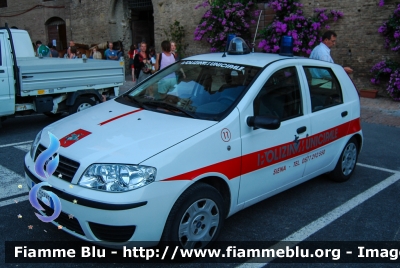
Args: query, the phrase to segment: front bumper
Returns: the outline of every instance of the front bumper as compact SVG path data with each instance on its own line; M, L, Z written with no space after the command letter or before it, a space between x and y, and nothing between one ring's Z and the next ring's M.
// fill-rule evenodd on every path
M62 212L52 223L57 226L61 225L66 232L83 240L104 246L118 248L124 246L153 246L159 243L166 220L172 207L179 196L187 186L188 181L155 182L144 187L132 191L121 193L109 193L88 189L77 185L73 185L52 175L48 181L53 187L41 187L46 191L51 191L60 198ZM25 158L25 175L27 186L31 188L42 181L33 169L34 164L28 153ZM50 201L50 207L41 202L44 211L38 211L43 215L49 216L53 214L52 205Z

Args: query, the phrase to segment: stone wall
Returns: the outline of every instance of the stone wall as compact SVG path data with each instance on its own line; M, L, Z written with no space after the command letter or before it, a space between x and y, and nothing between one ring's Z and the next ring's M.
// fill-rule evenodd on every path
M0 27L4 27L5 23L8 23L9 27L18 27L16 28L27 30L31 37L33 43L39 40L47 44L48 40L45 24L48 19L52 17L58 17L69 23L70 20L68 0L52 1L30 0L7 0L8 7L4 8L0 8Z
M130 19L130 11L127 7L126 1L120 0L71 0L71 27L70 34L72 39L77 43L94 44L110 41L115 41L119 40L123 41L126 51L131 42Z
M155 31L155 39L156 49L159 50L161 43L166 37L164 31L169 29L169 25L173 23L176 19L185 28L185 43L189 44L186 50L186 55L191 55L205 53L209 52L210 48L205 42L192 41L194 37L193 33L205 11L204 8L195 9L196 5L205 1L203 0L194 0L196 1L188 0L152 0L154 13Z

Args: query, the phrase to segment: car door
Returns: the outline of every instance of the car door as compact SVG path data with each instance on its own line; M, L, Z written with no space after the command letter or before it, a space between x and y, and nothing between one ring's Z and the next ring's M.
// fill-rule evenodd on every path
M351 118L351 110L350 103L345 103L341 86L333 70L327 67L314 67L304 66L304 70L309 90L310 98L310 104L309 108L311 124L310 135L306 141L306 151L309 153L304 157L303 161L307 163L305 172L305 176L313 177L312 174L321 173L331 164L337 154L341 152L342 144L341 138L347 133L348 123Z
M246 117L246 115L277 117L281 120L281 125L277 130L255 129L248 127L245 120L241 118L242 148L242 173L238 203L244 203L248 206L276 193L289 188L291 184L301 179L305 168L301 163L301 139L307 136L310 126L310 119L303 113L304 97L300 85L297 67L293 65L272 69L272 65L266 69L258 80L265 76L264 81L260 84L254 83L249 92L255 92L247 107L242 110L241 117ZM260 90L253 90L254 86Z
M14 91L10 87L10 80L9 76L11 71L10 63L7 62L9 57L8 58L8 53L6 49L6 38L4 33L0 31L0 116L14 114Z

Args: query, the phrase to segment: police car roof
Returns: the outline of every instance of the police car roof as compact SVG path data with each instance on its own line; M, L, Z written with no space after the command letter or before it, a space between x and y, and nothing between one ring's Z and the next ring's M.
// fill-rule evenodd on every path
M286 60L293 60L297 63L300 59L302 64L316 66L327 67L331 67L336 65L340 66L337 64L324 61L307 58L308 57L296 56L291 57L289 56L282 56L278 54L257 52L241 55L228 55L228 53L225 53L226 57L222 57L223 53L213 53L203 54L187 57L182 60L203 61L210 61L226 63L245 65L260 67L264 67L270 63L275 61L284 59L286 63Z
M216 53L202 54L188 57L183 60L207 61L213 61L217 62L230 63L248 65L260 67L263 67L269 63L281 59L293 59L299 57L294 57L282 56L278 54L266 53L254 52L256 53L252 53L241 55L228 55L228 53L225 53L226 57L222 57L223 53Z

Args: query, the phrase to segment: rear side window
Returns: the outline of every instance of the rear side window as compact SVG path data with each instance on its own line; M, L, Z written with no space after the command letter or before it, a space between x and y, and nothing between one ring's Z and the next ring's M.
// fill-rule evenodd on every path
M330 68L312 67L304 67L310 92L311 100L312 112L315 112L343 103L342 92L340 85L336 77Z
M303 115L302 108L301 93L297 71L295 67L289 67L277 71L269 78L260 91L254 101L253 105L254 111L254 115L279 117L278 118L282 121Z

